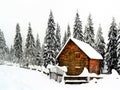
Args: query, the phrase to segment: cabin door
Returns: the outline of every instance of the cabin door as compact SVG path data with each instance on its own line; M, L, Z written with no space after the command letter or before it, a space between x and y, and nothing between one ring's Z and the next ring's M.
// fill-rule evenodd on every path
M72 50L70 50L68 54L69 54L68 59L68 70L67 74L70 75L78 75L82 73L84 69L85 65L85 60L81 59L79 54L81 53L77 52L77 53Z
M76 71L75 70L75 61L74 50L69 50L68 55L67 59L68 57L68 62L67 60L68 64L68 70L67 75L75 75Z

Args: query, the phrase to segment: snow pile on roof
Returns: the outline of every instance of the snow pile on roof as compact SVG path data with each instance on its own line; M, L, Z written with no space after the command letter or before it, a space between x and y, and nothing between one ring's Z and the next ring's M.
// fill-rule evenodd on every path
M62 48L60 52L57 56L58 57L63 50L66 45L69 41L70 40L71 40L84 52L89 58L94 59L103 59L103 57L92 47L88 44L86 43L71 37L67 40L67 41L63 48Z
M103 59L101 55L93 48L88 44L76 39L72 38L70 38L83 52L88 55L89 58L94 59Z

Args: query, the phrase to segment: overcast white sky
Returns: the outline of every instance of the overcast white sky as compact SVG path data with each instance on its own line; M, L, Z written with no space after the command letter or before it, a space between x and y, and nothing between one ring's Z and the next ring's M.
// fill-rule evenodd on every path
M75 16L77 9L79 12L80 18L83 24L83 31L85 26L85 25L87 22L87 18L90 12L92 15L94 26L95 32L96 34L96 32L100 22L101 24L103 29L104 37L107 38L107 35L111 21L113 16L115 17L117 23L119 23L120 21L120 1L118 0L0 0L0 27L4 33L6 40L7 46L8 44L10 48L11 43L12 45L13 43L15 33L16 23L20 23L21 31L23 38L25 41L28 28L28 23L31 22L32 27L34 36L36 37L37 32L40 36L40 39L43 43L43 39L45 35L45 31L47 27L47 24L50 10L52 10L54 16L55 22L57 22L59 23L61 27L61 31L62 35L66 29L68 24L70 24L71 30L72 32L74 21Z

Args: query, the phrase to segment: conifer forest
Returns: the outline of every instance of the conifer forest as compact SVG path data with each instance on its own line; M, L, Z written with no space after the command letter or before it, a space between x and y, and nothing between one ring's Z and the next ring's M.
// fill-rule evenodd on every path
M96 22L93 22L92 14L89 14L87 20L86 24L87 25L83 26L79 12L77 11L74 18L74 24L72 29L68 23L66 30L64 30L64 35L65 36L61 37L61 30L60 26L58 22L55 22L54 17L52 10L51 10L48 16L48 20L45 33L44 42L41 43L39 35L42 31L36 33L38 33L35 37L33 34L34 30L34 28L32 28L32 22L28 23L27 33L26 37L22 37L21 32L21 27L19 23L16 23L15 32L16 32L14 38L14 44L10 46L7 46L5 37L4 36L4 30L3 32L1 27L0 32L0 64L2 64L5 62L15 63L20 65L20 67L29 67L29 65L43 66L47 67L49 64L54 65L58 64L56 57L60 51L62 49L69 38L70 37L72 37L89 44L91 46L98 52L100 53L103 58L103 59L101 62L101 73L111 73L112 69L115 69L120 75L120 25L116 23L116 21L114 17L112 18L110 23L108 34L108 40L109 41L105 42L103 35L102 25L100 23L97 31L97 33L95 33L94 24ZM25 40L25 44L23 44L23 40ZM83 30L84 26L86 28ZM72 30L73 32L70 31Z

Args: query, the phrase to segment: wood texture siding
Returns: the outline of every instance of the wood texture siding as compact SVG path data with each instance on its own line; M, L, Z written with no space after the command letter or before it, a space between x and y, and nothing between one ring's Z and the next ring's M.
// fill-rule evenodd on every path
M85 66L91 74L93 72L99 74L100 68L99 64L100 64L99 60L93 60L89 59L87 55L71 40L70 40L66 45L63 50L60 54L57 59L58 59L59 66L67 66L68 69L67 74L68 75L77 75L81 74L84 69Z
M89 68L90 66L89 72L92 73L100 74L100 60L91 59L90 61L90 65Z

